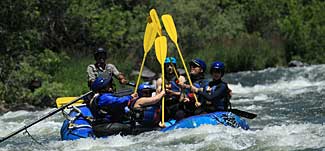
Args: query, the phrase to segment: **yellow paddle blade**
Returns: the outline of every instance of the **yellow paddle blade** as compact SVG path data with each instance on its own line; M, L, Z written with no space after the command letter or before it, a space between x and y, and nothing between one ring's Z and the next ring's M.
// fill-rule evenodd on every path
M162 75L162 90L166 89L165 88L164 75L164 63L167 53L167 38L164 36L159 36L155 41L155 47L156 55L158 60L161 65ZM164 126L164 105L165 107L164 103L165 101L163 96L162 101L162 118L161 125Z
M56 104L58 109L59 108L64 105L71 102L72 101L78 97L60 97L56 99ZM84 101L85 100L80 100L78 101L71 105L79 105L83 103Z
M158 37L155 41L155 48L156 56L160 64L163 65L167 54L167 38L164 36L160 36L162 37Z
M177 33L176 29L172 16L168 14L166 14L162 16L162 21L165 28L169 36L174 43L177 43Z
M149 15L144 35L143 48L144 46L144 55L140 70L137 81L134 91L134 94L137 91L139 84L143 69L143 68L147 54L150 50L155 40L157 34L157 30L153 22L152 21L151 17Z
M151 23L147 23L145 31L143 45L145 54L146 52L147 54L150 50L155 40L157 32L157 30L154 26L154 24L152 21Z
M155 9L151 9L149 13L152 20L156 27L158 31L159 36L162 36L162 28L160 23L159 18Z

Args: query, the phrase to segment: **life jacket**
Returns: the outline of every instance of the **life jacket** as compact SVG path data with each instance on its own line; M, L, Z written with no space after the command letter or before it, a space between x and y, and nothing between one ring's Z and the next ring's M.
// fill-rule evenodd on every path
M193 84L195 87L200 88L205 87L208 83L209 81L206 79L200 79L195 81L194 80Z
M120 108L113 108L109 106L99 106L98 103L100 96L104 95L102 94L95 94L95 95L91 101L90 102L89 107L95 119L95 123L100 123L113 122L121 122L129 120L128 114L126 114L128 108L124 108L124 114L123 111L122 113ZM110 93L109 93L109 95L114 95Z
M138 108L134 108L134 105L138 99L130 101L129 105L128 105L131 110L130 113L132 120L143 126L148 127L152 127L157 126L160 120L160 106L157 102L157 104L144 107Z
M165 102L167 107L178 103L180 98L180 96L168 95L167 93L165 96L166 102ZM178 82L176 76L172 77L174 78L170 78L172 79L168 81L167 80L166 85L169 84L171 85L171 90L175 92L180 92L181 89L180 88L178 85Z
M95 74L96 74L96 77L101 77L105 78L112 77L113 75L113 71L108 69L107 70L107 66L110 66L107 64L105 64L104 68L100 67L96 64L91 64L90 66Z
M209 92L208 93L212 95L222 87L224 87L226 88L226 92L223 97L218 100L214 100L213 102L207 101L206 100L205 107L206 105L206 110L209 112L222 111L226 111L230 108L231 108L230 100L231 96L231 89L229 89L228 84L223 81L216 85L213 85L210 89L212 90ZM207 92L207 90L210 86L208 85L204 87L204 91Z
M208 86L208 82L210 82L206 79L200 79L198 80L197 80L192 83L194 87L199 88L204 88L207 84ZM194 93L190 92L190 89L186 89L185 92L192 103L194 100L195 102ZM201 100L200 95L197 95L197 98L199 102Z
M69 106L68 109L71 109L69 113L63 110L62 112L64 116L67 119L65 119L60 131L62 140L73 140L77 139L90 137L95 138L91 124L93 120L93 116L90 111L88 107L84 104L76 106Z

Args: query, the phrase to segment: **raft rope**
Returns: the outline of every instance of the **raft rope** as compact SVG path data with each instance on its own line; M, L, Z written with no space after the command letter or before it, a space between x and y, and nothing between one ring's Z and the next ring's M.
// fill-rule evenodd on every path
M39 145L45 147L42 143L38 142L28 131L26 128L25 131L23 134L27 134L31 139Z
M233 116L234 115L230 112L226 114L222 114L221 116L223 117L220 117L214 114L211 115L212 117L213 118L220 123L225 125L226 126L230 126L236 128L238 128L240 126L237 122Z

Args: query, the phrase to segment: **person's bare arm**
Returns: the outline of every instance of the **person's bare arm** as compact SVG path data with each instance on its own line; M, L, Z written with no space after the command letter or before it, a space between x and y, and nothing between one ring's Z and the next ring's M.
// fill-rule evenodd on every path
M117 78L121 84L127 84L128 82L128 80L126 80L125 75L122 73L120 73L117 77Z
M163 79L159 78L156 83L156 93L160 93L162 88L162 80Z
M166 93L168 93L170 95L176 96L180 96L181 94L181 92L176 92L170 89L166 89Z
M112 71L114 76L118 79L120 84L127 84L128 82L128 81L125 76L124 73L120 72L115 65L111 64L107 64L106 66Z
M179 81L178 84L181 85L185 84L186 80L187 79L183 76L179 76L178 81Z
M138 99L134 105L134 108L139 108L145 106L147 106L155 104L160 101L163 96L165 95L165 91L161 91L160 93L155 96L151 97L143 97Z
M95 66L93 65L88 65L87 70L88 85L90 88L92 83L96 78L97 76L95 70L94 71Z

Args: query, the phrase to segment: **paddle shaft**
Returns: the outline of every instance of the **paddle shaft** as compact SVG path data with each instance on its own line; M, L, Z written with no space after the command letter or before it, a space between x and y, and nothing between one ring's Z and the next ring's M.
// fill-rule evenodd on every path
M166 58L167 50L167 38L164 36L159 36L155 41L155 46L156 56L158 60L161 65L161 69L162 73L161 77L162 81L161 86L162 84L162 89L160 90L165 90L165 77L164 66L164 62ZM163 97L162 100L162 119L161 123L163 127L164 125L164 119L165 101L165 97Z
M185 64L185 62L183 58L182 54L178 45L177 41L174 41L175 44L180 57L184 68L188 79L191 86L193 86L192 81L191 81L189 73L187 68ZM194 97L196 102L198 102L198 100L196 95L194 92Z
M143 67L146 59L147 53L146 51L144 54L144 55L141 66L137 81L135 88L134 93L136 93L139 85L143 70Z
M184 67L187 77L191 86L193 86L192 82L189 75L186 65L184 61L183 56L178 45L177 40L177 33L175 25L171 15L163 15L162 17L163 23L167 32L167 33L172 41L173 41L177 49L179 55L181 59L183 67ZM197 104L198 102L198 100L196 95L194 92L194 97Z
M174 72L177 79L179 80L179 76L175 67L172 63L170 63L172 67Z
M136 93L139 85L140 84L140 80L142 75L144 65L146 58L146 57L152 46L155 40L157 32L158 31L154 29L154 26L151 17L149 16L147 25L145 30L144 37L143 45L144 49L144 55L141 66L137 81L134 91L134 93Z
M6 140L26 129L43 120L53 115L67 107L72 104L92 93L92 91L91 91L87 92L87 93L83 95L78 98L77 98L69 103L62 106L62 107L52 111L46 115L35 121L29 124L24 126L18 130L1 139L0 142L1 143Z
M163 97L162 100L162 125L164 125L164 124L165 119L164 121L165 117L164 115L166 114L164 113L165 111L165 97ZM165 90L165 79L164 74L165 76L164 69L164 63L161 64L162 70L162 90Z

